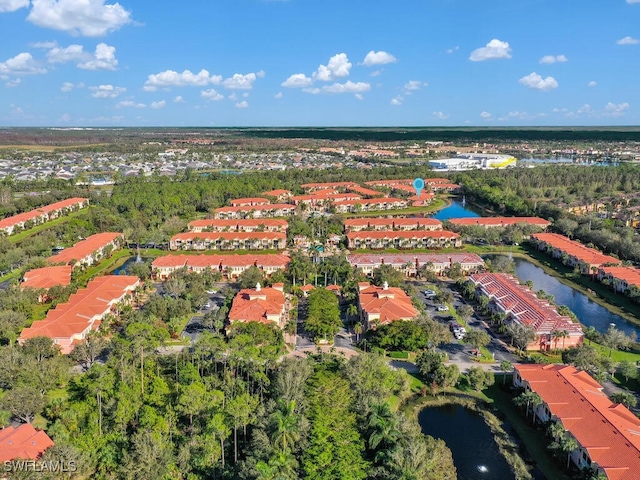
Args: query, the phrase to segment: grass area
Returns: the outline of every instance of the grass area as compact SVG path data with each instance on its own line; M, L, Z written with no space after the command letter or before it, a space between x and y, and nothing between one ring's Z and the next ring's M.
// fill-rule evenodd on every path
M528 453L548 480L570 480L554 461L547 447L549 442L544 433L529 425L513 403L510 394L502 389L502 379L496 378L496 384L484 391L489 398L490 398L494 405L504 416L523 443Z
M634 324L640 325L640 305L623 295L617 294L604 285L599 282L591 280L590 276L583 275L574 272L572 268L566 266L545 253L540 251L529 245L526 245L523 252L528 260L540 267L547 273L556 277L560 281L579 291L596 303L603 306L612 312L619 315Z
M108 144L97 144L75 145L44 145L36 144L32 145L20 144L18 145L4 145L0 146L0 150L21 150L37 152L48 152L50 153L60 149L77 149L81 148L94 147L105 146Z
M615 362L628 361L635 363L640 361L640 354L632 351L626 351L614 350L610 352L609 348L590 341L589 340L585 340L586 343L594 347L601 352L603 356L610 358Z
M117 268L126 262L133 254L132 250L128 249L120 249L112 253L111 257L103 260L98 264L88 267L87 270L78 277L79 283L83 285L87 284L89 280L99 275L104 274Z
M36 234L67 222L74 218L87 215L88 208L85 208L78 211L72 212L69 214L38 225L10 236L7 238L11 244L16 244Z

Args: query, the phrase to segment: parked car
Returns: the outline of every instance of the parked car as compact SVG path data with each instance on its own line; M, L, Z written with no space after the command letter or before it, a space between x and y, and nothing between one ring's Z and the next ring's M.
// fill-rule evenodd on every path
M437 306L437 311L441 312L448 311L449 311L449 307L446 305L441 305Z
M426 289L428 290L424 290L423 293L427 298L435 297L437 295L435 291L430 289Z

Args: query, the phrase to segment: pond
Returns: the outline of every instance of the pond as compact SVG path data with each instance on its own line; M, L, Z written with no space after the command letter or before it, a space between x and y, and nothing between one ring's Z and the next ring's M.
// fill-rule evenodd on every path
M144 262L146 259L142 257L138 258L138 256L132 256L127 259L122 265L114 269L110 274L115 275L126 275L128 267L136 263Z
M514 257L516 276L523 281L533 281L534 291L542 290L554 296L554 302L558 305L565 305L574 313L582 324L588 327L592 326L599 332L604 333L612 323L620 330L627 334L634 332L640 339L640 327L639 327L591 300L588 296L569 286L564 284L554 277L546 273L543 269L524 258Z
M452 218L463 218L478 217L481 215L473 207L468 204L465 204L461 201L455 200L448 206L440 210L434 214L429 217L442 221L448 220Z
M452 452L453 460L457 470L457 476L459 480L486 480L491 479L510 480L515 478L508 464L500 452L490 429L480 415L460 405L450 404L444 406L424 408L417 417L423 433L444 440Z

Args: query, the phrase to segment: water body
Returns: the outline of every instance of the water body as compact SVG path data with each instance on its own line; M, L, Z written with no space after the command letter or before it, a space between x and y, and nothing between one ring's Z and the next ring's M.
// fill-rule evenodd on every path
M125 263L115 269L111 272L111 274L116 275L126 275L128 267L132 265L141 261L145 261L146 259L145 258L141 258L138 260L137 256L134 255L126 260Z
M423 409L417 417L423 433L444 440L451 451L459 480L510 480L515 478L508 464L501 454L490 430L481 416L474 412L459 405L450 404L442 406Z
M445 221L454 218L474 218L480 216L479 212L475 210L472 206L468 205L463 205L461 201L455 200L448 206L440 210L434 214L429 217L434 218L441 221Z
M566 305L577 317L582 324L588 327L593 326L597 331L604 333L613 322L616 328L628 334L635 332L640 339L640 327L613 313L604 307L590 300L588 296L561 282L556 278L548 274L541 268L524 258L515 257L516 275L522 281L533 281L534 291L542 290L554 296L554 300L557 305Z

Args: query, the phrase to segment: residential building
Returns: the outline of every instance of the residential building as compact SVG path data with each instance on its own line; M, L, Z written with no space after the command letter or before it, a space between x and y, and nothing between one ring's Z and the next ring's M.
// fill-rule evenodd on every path
M88 206L89 202L88 198L81 198L75 197L41 207L33 210L2 219L0 219L0 233L4 232L7 236L13 234L17 228L24 228L30 224L33 226L46 222Z
M30 424L22 424L18 426L10 426L0 429L0 463L9 462L13 460L38 460L46 450L55 444L48 435L42 430L37 430Z
M319 205L323 206L327 206L331 203L337 202L352 201L360 200L362 198L360 195L352 193L327 192L321 189L318 193L294 196L290 200L294 205L304 204L308 206L315 207Z
M291 191L282 189L277 189L269 191L265 192L262 192L262 195L266 197L272 197L278 202L283 203L287 203L293 194Z
M43 289L47 290L52 287L57 286L68 286L71 282L71 276L73 268L71 265L62 265L60 266L52 266L30 270L24 273L22 280L21 288Z
M221 232L225 231L238 232L252 232L256 231L279 232L286 232L288 228L288 222L283 219L203 219L191 221L188 225L188 230L195 233L206 232Z
M615 292L628 295L632 292L638 292L640 289L640 269L628 266L601 266L598 271L598 278L601 282L610 286Z
M602 386L588 374L571 366L559 365L519 364L514 366L515 370L513 380L514 386L523 388L527 392L536 392L540 397L543 403L533 406L534 414L540 423L557 422L563 426L567 435L574 439L579 446L568 455L570 460L578 470L591 469L595 474L592 478L603 473L609 480L638 480L640 470L640 419L621 404L614 403L607 397Z
M355 213L360 211L364 212L371 211L378 211L391 210L406 209L408 205L407 201L402 199L389 197L391 198L378 198L354 200L337 201L333 203L337 213Z
M134 276L118 275L109 275L95 278L88 283L87 287L72 294L67 302L60 304L48 312L45 319L36 321L29 327L23 329L18 340L21 345L29 338L40 336L50 337L65 355L71 352L77 344L81 343L92 330L97 330L106 316L116 314L121 305L129 302L135 289L140 283L140 279Z
M601 266L608 265L620 265L621 261L612 256L606 255L595 249L587 247L579 242L573 241L566 237L558 234L550 233L539 233L531 235L531 243L536 246L539 250L544 251L571 267L578 267L582 274L595 274Z
M457 233L442 230L444 231L367 231L351 232L347 233L348 247L352 249L386 249L388 248L405 249L439 248L450 247L462 247L462 241Z
M263 271L268 278L278 270L285 270L290 260L288 256L281 254L270 254L254 255L250 254L214 255L168 255L157 257L152 264L152 273L155 280L166 280L176 271L184 268L191 272L201 273L208 269L220 272L226 279L233 280L253 265Z
M345 232L353 232L365 230L430 230L442 230L442 222L436 219L428 218L370 218L365 217L361 218L344 219Z
M354 184L345 188L348 191L357 194L365 198L378 198L388 196L382 192L378 190L374 190L359 186Z
M170 240L169 245L170 250L279 250L286 248L286 234L282 232L203 232L199 233L189 232L174 235Z
M295 211L295 205L289 204L269 204L267 205L224 207L216 208L214 212L214 217L218 219L269 218L291 216Z
M515 225L524 224L540 228L542 230L546 230L550 224L550 222L544 219L537 217L471 217L469 218L453 218L448 220L452 225L460 227L475 226L480 226L486 228L504 228L511 225Z
M361 269L364 274L369 276L373 275L373 271L383 265L390 265L397 270L402 272L409 277L414 277L421 268L425 268L438 274L443 274L456 263L460 265L463 272L468 273L478 272L484 265L484 261L478 255L465 253L437 254L383 254L355 254L347 255L347 259L352 267Z
M248 198L244 198L232 199L230 202L232 206L248 206L267 205L271 203L267 198L257 197L250 197Z
M352 182L327 182L323 183L314 183L302 184L301 186L306 192L311 192L328 189L345 189L349 187L357 185L356 183Z
M435 197L433 193L423 190L422 190L419 195L412 195L407 199L413 207L427 206L432 202Z
M124 242L124 237L122 233L106 232L93 235L77 243L71 247L64 249L59 253L48 258L46 263L53 264L69 264L73 266L87 265L91 265L97 262L105 256L109 250L113 251L120 247Z
M244 289L240 290L234 299L228 317L231 324L239 322L243 323L254 322L258 322L268 324L274 324L281 328L285 326L289 318L289 312L290 308L288 299L281 288L276 288L262 287L259 282L254 289Z
M479 298L483 296L487 298L489 308L495 312L503 315L506 323L514 322L522 325L531 327L535 332L535 339L527 346L527 350L537 350L548 351L554 349L574 347L582 344L584 335L580 324L572 321L569 317L560 315L554 306L536 296L535 292L526 286L520 284L518 279L510 275L502 273L482 273L470 275L469 279L476 285L476 296ZM558 332L563 332L562 336L558 336Z
M418 316L418 312L412 303L411 299L402 289L394 287L390 287L385 283L383 286L379 287L366 283L359 283L358 301L357 305L360 318L363 323L364 330L388 324L392 322L401 320L406 321L413 320Z

